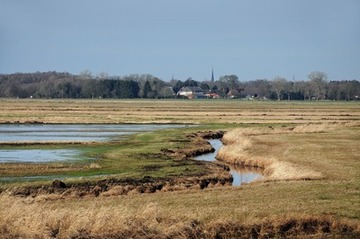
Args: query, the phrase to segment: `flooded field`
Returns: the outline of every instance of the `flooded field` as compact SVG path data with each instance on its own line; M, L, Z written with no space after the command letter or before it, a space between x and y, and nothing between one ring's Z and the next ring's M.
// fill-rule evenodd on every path
M124 125L126 124L118 125L95 125L79 124L73 125L67 124L63 125L57 124L2 124L0 127L0 144L17 143L39 143L54 142L58 143L77 142L98 142L114 140L118 140L125 136L141 132L146 132L169 128L184 127L180 125L161 124L143 125ZM0 163L42 163L76 159L80 152L79 150L69 149L26 149L15 147L7 148L0 149Z
M254 181L263 177L261 173L261 170L251 167L236 167L238 166L228 164L229 168L230 168L230 172L233 178L233 182L232 185L235 186L239 186L243 183L248 183L252 181ZM216 150L212 153L205 154L195 157L196 160L210 161L214 161L216 160L216 156L219 150L223 145L220 139L213 139L208 141L213 147Z
M79 152L78 150L66 149L54 149L50 150L46 149L5 149L0 151L0 162L3 163L42 163L60 161L67 160L71 160L75 159Z
M184 127L180 125L162 124L112 124L108 125L92 124L17 124L0 124L0 143L17 142L86 142L105 141L117 139L122 136L124 136L139 132L145 132L169 128Z

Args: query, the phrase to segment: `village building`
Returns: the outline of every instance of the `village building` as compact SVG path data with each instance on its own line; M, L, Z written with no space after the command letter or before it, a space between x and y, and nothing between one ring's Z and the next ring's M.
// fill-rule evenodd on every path
M210 92L206 93L207 98L212 99L220 99L221 97L218 93L214 92Z
M179 96L183 96L186 97L190 99L194 99L207 98L207 97L204 92L200 87L195 87L185 86L187 87L183 87L178 91L177 95Z

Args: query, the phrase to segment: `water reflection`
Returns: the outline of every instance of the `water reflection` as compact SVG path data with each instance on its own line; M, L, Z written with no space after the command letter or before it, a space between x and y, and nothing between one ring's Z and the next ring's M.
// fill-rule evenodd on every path
M230 172L233 177L233 184L234 186L238 186L242 184L243 183L248 183L262 178L262 170L257 168L251 167L242 167L230 166L229 164L230 170Z
M137 132L152 131L163 129L180 127L184 127L183 125L161 124L146 124L140 125L132 124L102 125L92 124L88 125L84 124L13 124L0 124L0 143L13 142L45 142L49 141L64 142L70 142L105 141L115 139L125 135L129 135Z
M145 124L141 125L131 124L102 125L92 124L88 125L84 124L0 124L0 144L9 143L32 143L55 142L59 143L74 142L101 142L111 140L118 140L125 136L140 132L147 132L162 129L184 127L184 125L162 124ZM17 148L8 148L0 149L0 163L42 163L69 160L73 160L77 158L81 152L79 150L67 149L57 149L53 150L43 149L23 149L15 147Z
M241 167L233 165L228 165L230 169L230 172L233 177L233 181L232 185L235 186L239 186L243 183L248 183L262 178L261 169L256 168L252 167ZM196 160L209 161L214 161L216 160L216 156L219 150L223 145L220 139L213 139L212 140L208 140L209 142L215 150L215 151L211 153L205 154L195 157Z
M53 162L67 160L71 160L75 159L80 152L79 150L59 149L52 150L40 149L30 149L32 150L22 149L8 150L0 150L0 163L40 163Z

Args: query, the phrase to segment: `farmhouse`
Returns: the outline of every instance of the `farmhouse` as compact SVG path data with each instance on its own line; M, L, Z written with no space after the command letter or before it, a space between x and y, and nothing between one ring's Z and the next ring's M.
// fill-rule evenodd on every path
M207 98L214 99L220 99L221 97L218 93L214 92L210 92L206 93Z
M192 87L188 86L190 87L183 87L178 91L177 95L180 96L184 96L190 99L206 98L207 96L205 95L203 90L199 87Z

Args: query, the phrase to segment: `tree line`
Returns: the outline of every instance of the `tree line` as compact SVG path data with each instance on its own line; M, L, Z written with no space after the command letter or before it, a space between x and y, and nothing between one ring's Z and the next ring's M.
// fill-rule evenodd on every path
M111 77L104 73L94 77L89 71L85 71L78 75L71 74L66 72L53 72L18 73L10 74L0 74L0 97L5 98L172 98L179 97L175 94L184 86L199 87L206 93L210 94L215 94L221 98L238 98L261 99L284 100L358 100L360 96L360 82L357 80L350 80L328 81L326 73L322 72L311 72L307 80L291 81L283 77L276 77L270 80L266 79L259 79L247 81L240 81L237 75L229 75L221 76L218 80L210 81L197 81L190 78L183 81L175 79L168 81L164 81L152 75L146 74L141 75L135 74L121 77L117 76Z

